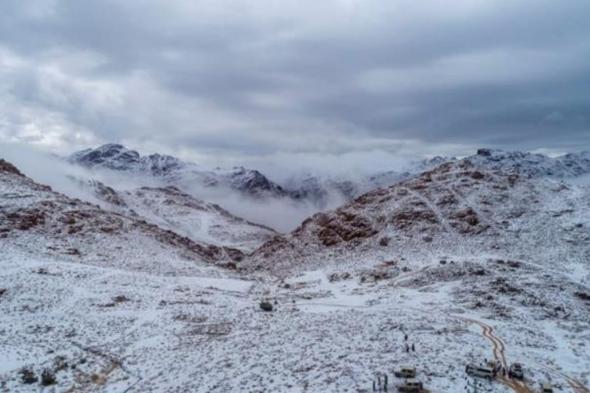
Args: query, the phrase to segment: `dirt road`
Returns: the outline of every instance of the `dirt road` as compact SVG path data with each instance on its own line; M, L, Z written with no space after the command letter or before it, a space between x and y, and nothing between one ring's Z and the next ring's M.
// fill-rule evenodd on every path
M506 370L508 370L508 363L506 359L505 352L506 347L503 341L495 335L493 327L480 321L468 318L458 317L460 319L470 323L476 324L481 327L483 336L492 343L492 347L494 359ZM515 393L535 393L522 381L513 380L507 376L497 376L496 379L513 390ZM583 392L586 393L590 393L590 392Z
M492 343L494 359L498 362L507 370L508 368L508 364L506 360L505 351L506 346L502 340L494 334L494 330L492 326L477 320L460 317L458 318L467 322L479 325L482 329L482 334ZM590 393L590 390L579 381L555 369L544 366L540 366L549 372L557 375L565 380L570 386L575 393ZM522 381L515 380L505 376L500 376L496 378L502 383L509 387L514 391L520 393L535 393Z

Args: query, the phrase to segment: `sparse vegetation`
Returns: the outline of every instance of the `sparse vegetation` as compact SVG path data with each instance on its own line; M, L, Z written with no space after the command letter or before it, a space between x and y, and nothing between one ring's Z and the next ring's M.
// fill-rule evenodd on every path
M38 378L35 374L35 372L30 368L26 367L19 370L19 374L21 379L21 382L25 384L33 384L37 382Z
M123 295L118 295L113 298L113 302L118 304L130 301L130 300L127 296Z
M42 372L41 377L41 385L44 386L48 386L56 384L56 380L55 373L53 370L48 369L44 369Z

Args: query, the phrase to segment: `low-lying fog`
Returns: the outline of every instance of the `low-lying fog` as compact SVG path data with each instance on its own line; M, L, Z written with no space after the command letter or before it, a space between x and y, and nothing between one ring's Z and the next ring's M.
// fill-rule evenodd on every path
M0 145L0 156L13 163L25 174L40 183L50 185L53 189L69 196L104 206L88 188L83 186L83 180L97 180L119 191L132 189L144 186L156 187L165 185L161 180L148 176L139 177L108 170L91 170L69 163L60 157L19 145ZM280 232L290 232L306 218L321 210L328 210L338 207L347 201L337 190L329 191L321 206L310 201L296 201L289 198L265 198L259 200L245 196L234 190L222 187L207 187L195 182L182 184L181 188L196 198L217 204L234 214L250 221L268 226ZM284 184L288 178L297 174L318 174L322 176L335 176L352 180L357 179L373 170L381 170L386 155L372 152L369 157L347 156L340 157L342 164L336 164L328 159L299 158L293 157L285 158L297 163L292 168L278 163L264 165L261 171L279 184ZM390 159L390 163L401 164L400 160ZM333 172L336 168L340 173Z

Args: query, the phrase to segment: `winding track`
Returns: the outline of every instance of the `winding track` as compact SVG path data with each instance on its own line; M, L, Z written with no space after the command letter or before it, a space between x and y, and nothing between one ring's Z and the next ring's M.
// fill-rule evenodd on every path
M492 342L493 348L494 358L498 361L507 369L507 364L505 356L505 345L501 339L494 335L492 327L480 321L466 318L459 318L469 322L474 323L482 327L482 332L485 337ZM557 370L544 366L540 366L552 373L558 375L564 379L576 393L590 393L590 390L579 381ZM523 382L504 377L497 378L503 383L508 386L516 392L523 393L533 393L533 391Z
M493 353L495 360L501 364L504 369L508 370L508 364L505 355L505 344L499 337L495 336L493 327L477 320L460 317L456 317L467 322L476 324L481 327L483 336L491 342L493 347ZM510 388L517 393L534 393L524 382L511 379L511 378L503 376L498 376L497 379L502 383ZM590 393L590 392L583 392L586 393Z

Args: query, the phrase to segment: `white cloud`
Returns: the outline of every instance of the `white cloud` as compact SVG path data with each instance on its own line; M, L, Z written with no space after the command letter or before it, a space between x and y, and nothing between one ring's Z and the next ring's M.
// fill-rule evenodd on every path
M322 1L175 1L75 2L6 0L0 20L0 140L24 141L62 152L104 142L123 142L142 150L160 150L207 162L275 162L277 157L335 157L381 150L397 154L451 153L484 144L498 147L545 148L575 149L587 140L588 122L587 70L590 65L587 16L590 6L583 0L561 3L550 1L453 1L397 2L337 0ZM563 113L561 122L541 121L551 113ZM555 139L556 129L570 137Z

